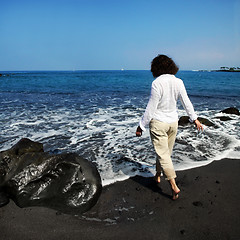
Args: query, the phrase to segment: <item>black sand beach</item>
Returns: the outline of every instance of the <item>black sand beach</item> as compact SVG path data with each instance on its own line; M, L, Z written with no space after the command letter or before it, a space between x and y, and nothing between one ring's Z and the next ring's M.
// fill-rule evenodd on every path
M240 184L238 180L240 165L240 160L224 159L222 160L213 162L206 166L188 170L177 172L178 178L178 183L181 190L180 198L176 201L171 200L170 192L168 184L163 178L159 185L154 184L153 178L145 178L137 176L122 182L118 182L114 184L104 187L102 194L97 204L88 212L80 216L74 216L62 214L51 209L36 207L22 209L16 206L12 201L7 205L0 209L0 240L21 240L59 239L63 240L68 239L74 240L79 239L87 240L92 239L162 239L166 240L179 239L189 239L193 240L202 239L228 239L235 240L240 239L240 206L239 202L240 190Z

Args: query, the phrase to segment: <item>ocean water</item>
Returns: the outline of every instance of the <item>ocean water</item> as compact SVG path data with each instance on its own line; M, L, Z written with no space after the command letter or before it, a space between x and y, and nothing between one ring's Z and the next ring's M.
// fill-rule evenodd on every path
M155 154L150 140L149 131L144 132L141 138L135 137L135 130L147 104L153 79L150 71L56 71L58 72L0 72L4 75L0 79L0 151L8 149L22 138L26 137L44 144L44 150L54 153L69 152L75 152L92 162L96 165L100 173L104 185L136 175L150 176L155 174ZM221 121L215 117L227 116L219 111L229 107L235 107L240 109L240 73L181 71L176 75L184 81L188 94L194 106L196 113L201 117L205 117L214 123L215 127L204 127L204 131L200 133L191 125L179 128L172 158L176 169L180 170L197 167L226 157L240 159L240 125L239 116L231 115L232 121ZM187 115L179 102L179 117Z

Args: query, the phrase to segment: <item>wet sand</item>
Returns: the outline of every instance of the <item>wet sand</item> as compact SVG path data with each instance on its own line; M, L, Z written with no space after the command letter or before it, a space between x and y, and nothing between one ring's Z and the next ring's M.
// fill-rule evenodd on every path
M177 172L178 177L177 181L181 190L178 201L171 200L171 192L168 183L162 178L160 184L156 184L152 178L145 178L137 176L122 182L118 182L103 188L102 194L97 204L88 212L80 216L73 216L60 213L50 209L38 207L34 207L22 209L18 207L12 201L7 205L0 209L0 240L23 240L58 239L62 240L69 239L73 240L104 239L144 240L159 239L168 240L180 239L199 240L206 239L210 240L214 239L219 240L227 239L234 240L240 239L240 206L239 202L240 192L240 185L238 178L240 171L240 160L224 159L220 161L215 161L206 166L188 170Z

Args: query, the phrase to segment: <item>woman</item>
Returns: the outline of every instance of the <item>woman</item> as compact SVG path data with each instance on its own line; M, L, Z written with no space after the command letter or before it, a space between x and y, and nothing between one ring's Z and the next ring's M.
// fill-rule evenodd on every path
M142 136L142 131L146 131L145 126L149 124L151 139L157 156L156 163L156 174L155 178L158 183L160 180L162 170L170 184L172 191L172 196L173 200L176 200L180 191L175 181L176 175L171 158L172 151L176 137L178 125L177 100L180 99L185 110L190 118L190 121L195 123L198 130L204 130L201 124L197 119L197 115L195 114L193 106L189 99L184 85L182 80L174 76L179 70L174 61L166 55L159 55L151 62L151 72L156 79L152 82L151 93L149 101L144 114L140 121L136 131L136 136Z

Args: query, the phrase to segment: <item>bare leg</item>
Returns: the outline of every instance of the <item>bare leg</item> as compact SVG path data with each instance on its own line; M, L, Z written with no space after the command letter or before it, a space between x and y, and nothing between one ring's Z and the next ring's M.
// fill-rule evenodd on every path
M174 178L173 178L169 180L169 184L170 184L172 190L173 198L171 199L175 200L178 199L179 195L177 194L181 191L180 190L177 185Z

